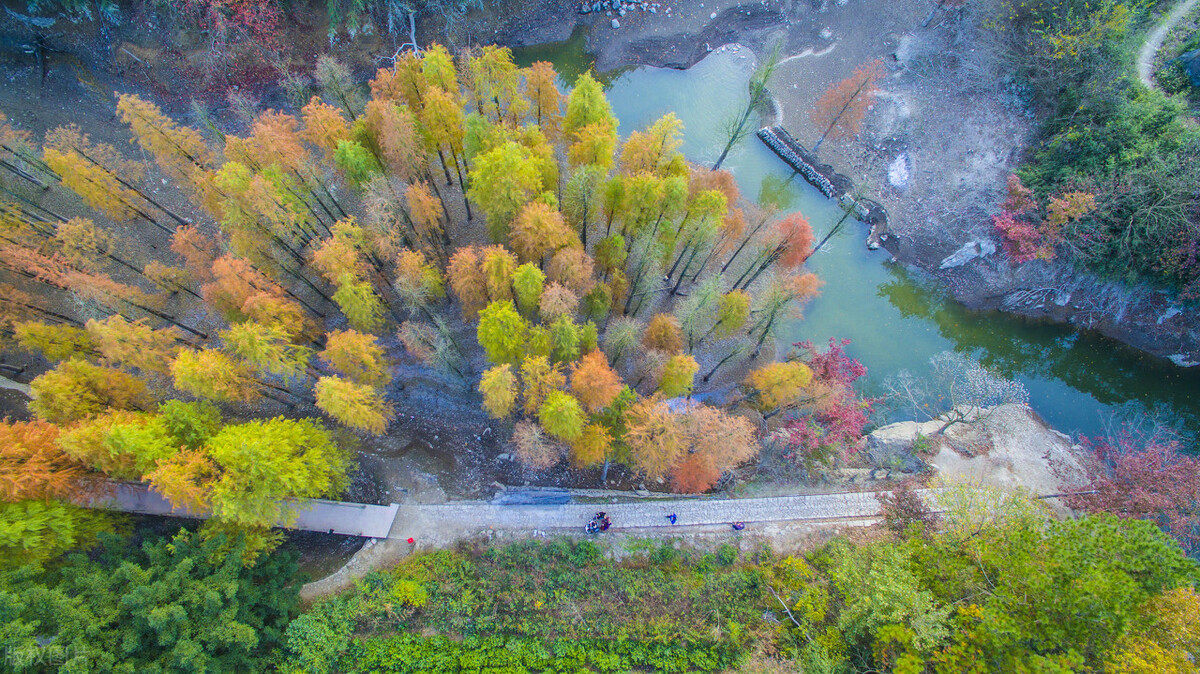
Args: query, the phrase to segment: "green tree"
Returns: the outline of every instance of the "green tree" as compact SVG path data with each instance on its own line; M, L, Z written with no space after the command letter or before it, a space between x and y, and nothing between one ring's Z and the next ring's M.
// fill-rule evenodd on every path
M249 567L242 564L243 540L205 539L199 534L182 529L175 536L157 538L138 545L106 537L100 552L93 556L74 555L63 569L57 586L45 586L40 579L20 582L13 590L39 600L28 602L18 617L39 624L39 632L71 658L69 667L122 674L157 671L257 671L268 668L288 621L297 614L298 592L294 555L274 554Z
M98 534L112 530L114 522L110 516L63 502L48 500L23 500L12 502L0 502L0 568L12 570L24 564L43 562L53 559L70 550L86 548L95 543ZM6 612L4 621L11 626L16 617ZM0 629L0 644L9 635ZM0 588L0 596L7 594Z
M545 275L537 266L531 263L526 263L518 266L512 277L512 286L515 293L518 307L525 316L534 316L537 311L542 293L544 289Z
M524 357L525 349L525 339L528 327L510 300L491 303L479 313L479 324L477 330L477 338L491 362L497 364L509 363L514 365Z
M384 322L383 316L384 308L383 304L369 282L354 279L350 274L345 274L338 279L339 288L332 296L353 329L365 332L371 332L382 327Z
M351 465L348 454L335 444L329 432L318 422L308 419L293 420L280 418L226 426L208 441L210 456L221 466L222 474L214 486L212 501L214 517L231 523L253 527L268 527L293 522L297 514L283 499L337 496L348 486L347 472Z
M220 410L208 401L188 402L177 400L169 400L159 405L158 412L170 437L180 446L190 449L199 449L222 427L222 419Z
M586 416L578 401L569 394L557 390L549 393L544 402L538 410L538 419L544 429L551 435L568 442L578 439L582 434Z
M670 398L691 394L694 384L695 375L699 367L696 361L691 355L674 355L664 364L659 378L658 391L664 396Z
M514 142L509 141L478 156L472 169L468 197L481 207L487 217L488 230L492 240L498 242L506 239L510 222L541 190L541 174L530 150Z

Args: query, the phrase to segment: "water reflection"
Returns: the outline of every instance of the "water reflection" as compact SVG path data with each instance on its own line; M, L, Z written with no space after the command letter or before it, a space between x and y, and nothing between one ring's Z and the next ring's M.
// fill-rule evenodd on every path
M891 280L878 286L877 294L898 310L903 317L932 321L940 335L951 342L954 350L976 356L985 366L1035 386L1040 382L1058 382L1081 394L1086 394L1095 404L1109 408L1124 408L1131 404L1180 423L1193 435L1200 427L1196 393L1200 390L1200 371L1180 368L1094 333L1080 332L1062 324L1019 318L997 312L974 312L951 300L933 282L916 280L902 265L885 265ZM1064 419L1088 414L1085 408L1050 412ZM1090 430L1094 424L1081 422L1080 430ZM1064 398L1059 404L1080 404Z

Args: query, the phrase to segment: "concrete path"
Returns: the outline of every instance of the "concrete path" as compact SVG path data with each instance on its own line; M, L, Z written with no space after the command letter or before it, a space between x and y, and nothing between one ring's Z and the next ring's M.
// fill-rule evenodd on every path
M441 504L375 505L301 498L293 501L299 513L297 519L285 528L375 538L420 539L423 544L447 542L480 530L580 531L598 510L606 511L613 523L613 530L678 529L693 527L728 526L733 522L759 523L858 519L877 517L880 507L874 492L837 493L738 499L720 498L672 498L620 503L570 503L546 505L502 505L480 501L464 501ZM90 507L134 513L205 519L209 515L175 507L144 483L114 482L109 494L84 504ZM673 525L667 517L672 512L677 516Z
M708 498L608 504L597 503L552 505L496 505L480 502L457 502L434 505L400 505L389 537L395 539L458 536L470 531L497 529L536 531L580 531L597 511L604 510L612 521L612 530L641 529L676 529L699 526L727 526L736 521L750 523L868 518L878 515L880 506L874 492L841 493L742 499ZM666 516L676 514L676 521L673 525Z
M384 506L315 499L290 500L299 513L295 522L285 527L299 530L376 538L386 538L395 521L398 504ZM208 513L195 513L184 508L175 507L166 499L143 483L113 482L109 493L84 504L90 507L134 513L204 519L208 518Z
M1157 88L1152 79L1152 69L1154 60L1169 32L1189 13L1196 7L1200 0L1181 0L1148 36L1139 51L1136 64L1137 72L1140 80L1148 87L1152 89Z

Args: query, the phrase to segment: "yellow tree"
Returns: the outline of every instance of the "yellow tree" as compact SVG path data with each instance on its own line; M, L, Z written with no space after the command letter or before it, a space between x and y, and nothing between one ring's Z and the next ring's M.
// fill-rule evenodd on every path
M304 376L312 355L312 349L291 343L287 330L277 325L265 325L249 321L235 324L220 334L225 349L241 361L261 374L272 374L292 379Z
M642 343L646 348L663 352L669 354L674 354L682 351L684 344L684 339L678 319L672 314L659 313L653 316L647 326L643 336Z
M344 425L376 435L384 434L392 412L376 389L337 377L323 377L317 380L314 390L317 407Z
M248 367L224 353L214 349L205 349L196 351L188 350L181 351L171 365L171 371L175 387L180 390L200 397L227 402L249 402L259 395L257 383Z
M537 413L551 392L562 389L567 382L558 363L551 363L546 356L531 356L525 358L521 366L521 376L523 387L524 410L526 414L532 415Z
M482 375L478 389L483 397L483 408L494 418L501 419L507 417L512 411L516 403L518 382L510 364L505 363L488 369Z
M659 375L658 392L664 396L670 398L681 396L690 395L693 388L695 375L699 367L697 361L690 355L677 354L673 356L665 362Z
M121 367L132 367L142 371L166 374L170 372L170 366L179 348L179 339L170 329L155 329L149 326L144 319L130 322L117 314L103 320L89 319L85 326L88 333L95 342L97 350L106 361Z
M122 121L129 126L140 146L152 155L160 166L170 174L188 184L203 201L209 203L213 194L209 179L209 170L214 166L214 156L199 132L192 128L178 125L156 106L132 94L119 95L117 109Z
M803 363L793 361L768 364L751 371L746 377L745 385L753 390L754 400L757 407L764 412L770 412L799 403L813 378L812 370Z
M86 358L93 356L97 353L96 344L86 330L74 326L59 324L51 324L35 321L25 321L12 324L14 335L19 345L25 350L42 354L47 360L54 361L68 360L75 357Z
M656 398L645 398L633 403L625 417L626 430L624 440L630 449L632 464L652 479L666 476L687 450L686 435L665 403Z
M578 242L576 235L564 221L560 212L544 203L534 201L525 206L511 226L510 245L522 262L540 262L546 254Z
M302 109L304 128L301 135L304 139L322 149L331 162L340 142L350 140L352 135L349 124L338 108L324 103L315 95Z
M318 355L337 371L357 384L376 387L385 387L392 380L385 352L375 336L351 330L329 332L324 350Z
M142 381L122 371L96 365L77 359L62 362L55 368L34 379L30 384L32 398L28 408L38 417L57 424L69 423L107 409L142 409L149 403L145 385Z
M204 450L182 450L169 458L159 462L154 470L144 476L154 490L163 496L177 508L183 508L195 514L208 513L211 509L212 489L220 473L219 468Z
M557 136L561 123L561 113L564 96L560 93L557 82L557 75L552 64L544 61L537 61L524 71L525 81L525 95L530 103L530 115L535 124L549 137L553 138Z
M464 319L473 319L479 311L487 305L489 295L485 276L482 270L480 250L474 246L460 248L451 256L447 268L447 276L451 287L458 298Z

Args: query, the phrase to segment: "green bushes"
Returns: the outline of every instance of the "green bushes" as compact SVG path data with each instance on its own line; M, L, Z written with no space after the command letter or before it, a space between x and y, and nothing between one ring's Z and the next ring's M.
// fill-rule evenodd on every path
M527 638L470 637L458 642L443 636L423 638L408 633L389 638L356 643L346 659L345 671L402 673L457 674L461 672L503 672L507 674L521 674L539 672L626 672L637 669L664 672L718 671L734 665L739 659L737 649L728 644L674 646L670 644L595 640L556 640L549 643Z
M944 512L937 530L912 527L899 536L864 531L855 542L840 537L807 554L780 558L764 551L746 559L729 543L706 555L668 541L635 541L615 560L592 541L527 542L475 551L441 552L410 557L390 572L369 574L352 592L319 603L288 627L283 671L432 673L487 672L708 672L738 667L748 652L775 653L803 672L895 671L899 672L1146 671L1122 667L1150 650L1178 663L1200 656L1200 627L1163 627L1193 624L1200 600L1194 589L1200 567L1152 523L1096 515L1060 522L1048 517L1040 503L1008 492L964 488L942 492Z
M285 652L292 666L316 673L356 667L386 671L476 671L471 663L485 662L496 671L625 671L648 666L657 671L710 671L734 666L750 632L766 627L761 614L766 607L761 572L754 565L737 563L736 547L723 548L711 564L697 552L678 549L671 544L636 546L619 562L606 557L596 542L559 540L544 543L526 542L471 553L443 551L409 558L389 573L370 573L353 592L318 603L288 629ZM422 640L413 634L439 635ZM462 637L461 643L444 637Z
M1066 192L1085 192L1095 194L1097 210L1064 228L1059 252L1086 268L1126 282L1144 281L1180 292L1186 300L1200 298L1200 268L1196 254L1200 247L1197 209L1200 205L1200 131L1183 120L1185 107L1178 97L1170 98L1137 82L1132 70L1133 54L1149 25L1155 3L1076 0L1029 0L1003 3L1004 12L993 24L1009 43L1011 63L1029 89L1033 102L1046 113L1039 142L1017 173L1041 200Z

